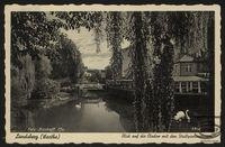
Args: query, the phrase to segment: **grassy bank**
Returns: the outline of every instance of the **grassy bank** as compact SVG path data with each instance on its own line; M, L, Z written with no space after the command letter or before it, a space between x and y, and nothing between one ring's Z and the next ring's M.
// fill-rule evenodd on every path
M32 109L30 110L37 108L50 108L56 106L62 105L70 101L78 100L78 95L75 93L63 92L58 92L53 98L45 99L42 98L38 99L25 99L14 101L12 101L12 108L24 109Z
M43 108L50 108L56 106L62 105L70 101L78 100L78 98L77 94L73 93L59 92L61 93L58 93L54 99L50 99L45 101L43 104Z

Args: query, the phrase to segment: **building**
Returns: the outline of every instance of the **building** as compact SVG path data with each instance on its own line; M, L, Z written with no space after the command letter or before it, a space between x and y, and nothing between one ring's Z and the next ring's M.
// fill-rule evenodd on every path
M175 93L180 94L206 94L207 88L207 83L208 81L206 65L205 64L206 62L199 58L197 58L193 56L185 54L186 55L183 55L174 63L173 76L175 86Z
M105 79L106 77L106 71L104 70L99 70L99 73L102 79Z

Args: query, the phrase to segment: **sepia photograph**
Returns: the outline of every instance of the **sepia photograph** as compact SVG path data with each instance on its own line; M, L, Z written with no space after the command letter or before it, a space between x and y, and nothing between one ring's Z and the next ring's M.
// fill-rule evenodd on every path
M15 134L15 139L22 138L32 138L32 133L101 133L123 133L122 138L131 133L195 133L214 132L218 131L218 124L214 121L221 118L217 111L216 100L220 103L220 96L215 97L219 87L215 88L220 81L216 83L217 73L216 66L220 66L216 60L215 54L220 52L220 48L216 48L216 19L215 10L191 10L180 9L176 11L158 9L141 10L129 9L100 9L96 8L82 10L82 6L77 9L67 9L60 7L62 9L27 9L22 7L17 11L12 9L8 15L8 33L9 43L7 56L8 60L8 91L9 96L6 103L8 112L8 131Z

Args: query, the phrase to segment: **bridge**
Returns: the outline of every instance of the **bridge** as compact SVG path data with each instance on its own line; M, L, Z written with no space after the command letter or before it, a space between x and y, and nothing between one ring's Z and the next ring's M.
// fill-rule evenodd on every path
M82 90L83 92L83 90L94 91L100 91L104 90L104 88L105 84L95 83L82 83L74 85L76 86L78 90Z

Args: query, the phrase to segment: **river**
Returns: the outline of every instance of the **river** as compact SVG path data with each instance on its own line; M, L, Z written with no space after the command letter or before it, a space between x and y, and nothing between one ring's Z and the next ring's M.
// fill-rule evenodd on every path
M84 94L77 99L74 99L67 102L58 106L46 108L34 101L31 105L39 107L24 108L20 108L12 111L11 116L11 130L14 132L20 131L21 132L79 132L135 132L134 121L134 110L131 102L127 102L125 99L114 96L109 95L105 93L88 92ZM200 126L200 122L205 122L208 129L208 123L206 119L198 117L199 119L191 117L191 123L189 124L185 120L180 123L176 121L172 121L171 127L171 131L194 131L198 130ZM186 109L191 107L190 105L186 105ZM191 113L195 110L190 109ZM182 108L185 110L185 107ZM198 116L197 112L195 112Z
M132 105L128 103L123 100L115 99L112 97L107 96L107 94L99 96L95 94L94 97L90 97L82 98L79 101L75 100L62 105L49 108L37 108L30 110L26 109L22 110L23 116L17 118L15 128L11 130L18 131L44 131L42 132L49 131L53 131L76 132L119 132L134 131Z

